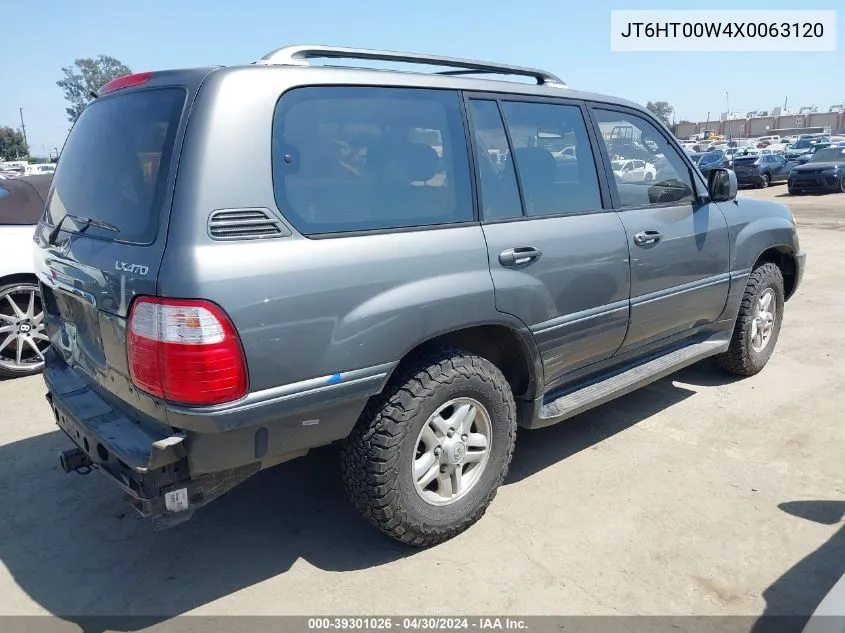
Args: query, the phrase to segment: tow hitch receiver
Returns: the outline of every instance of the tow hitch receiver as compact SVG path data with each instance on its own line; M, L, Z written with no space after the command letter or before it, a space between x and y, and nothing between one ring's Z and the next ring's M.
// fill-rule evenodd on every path
M86 454L78 447L73 449L64 451L60 453L59 457L61 466L65 473L77 472L79 474L88 474L91 470L92 462Z

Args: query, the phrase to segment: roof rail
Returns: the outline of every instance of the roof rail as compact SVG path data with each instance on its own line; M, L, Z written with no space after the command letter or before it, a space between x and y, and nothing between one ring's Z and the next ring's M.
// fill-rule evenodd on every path
M457 71L447 71L437 74L498 74L531 77L535 79L538 85L553 85L557 87L568 87L565 83L552 73L539 69L427 54L316 45L297 45L283 47L266 54L255 63L262 65L275 65L308 66L308 59L353 59L387 61L447 67L461 69Z

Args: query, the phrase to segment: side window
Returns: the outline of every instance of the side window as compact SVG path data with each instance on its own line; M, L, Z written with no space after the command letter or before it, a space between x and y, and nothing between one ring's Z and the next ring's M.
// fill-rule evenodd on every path
M307 87L293 90L282 98L276 108L273 127L273 171L276 202L284 215L304 235L436 225L470 221L474 219L470 182L470 171L459 98L457 92L373 87Z
M581 109L577 106L542 103L503 102L502 106L514 153L514 160L522 188L526 215L533 216L585 212L602 208L596 165Z
M469 103L476 150L476 161L478 165L483 213L483 217L488 220L522 217L522 207L512 159L504 127L497 103L489 100L473 100Z
M596 108L595 113L603 140L610 158L614 177L612 184L616 189L622 207L640 207L692 203L695 197L695 191L689 169L678 152L673 148L655 126L645 119L633 114ZM632 159L643 160L644 168L626 177L621 171L621 165Z

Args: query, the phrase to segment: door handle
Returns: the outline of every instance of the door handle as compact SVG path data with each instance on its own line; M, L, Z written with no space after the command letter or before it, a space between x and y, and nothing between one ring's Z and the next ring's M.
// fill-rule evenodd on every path
M532 247L517 247L507 249L501 252L499 256L500 265L509 267L525 265L536 261L541 255L541 251Z
M634 235L634 243L638 246L646 248L656 245L662 238L662 234L658 231L650 230L640 232Z

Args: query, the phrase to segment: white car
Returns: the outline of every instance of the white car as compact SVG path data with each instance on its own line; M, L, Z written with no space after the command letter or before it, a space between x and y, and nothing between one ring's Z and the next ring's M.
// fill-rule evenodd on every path
M629 182L647 182L655 180L658 171L654 165L643 160L635 159L626 160L621 159L612 161L612 167L615 174L624 181Z
M35 226L42 212L52 175L40 175L0 181L0 283L0 377L13 377L29 375L40 371L44 364L44 354L49 344L45 331L41 300L34 269L33 254L33 236Z
M32 164L28 165L25 169L25 175L52 174L55 172L55 164L49 163L40 163L38 164Z

